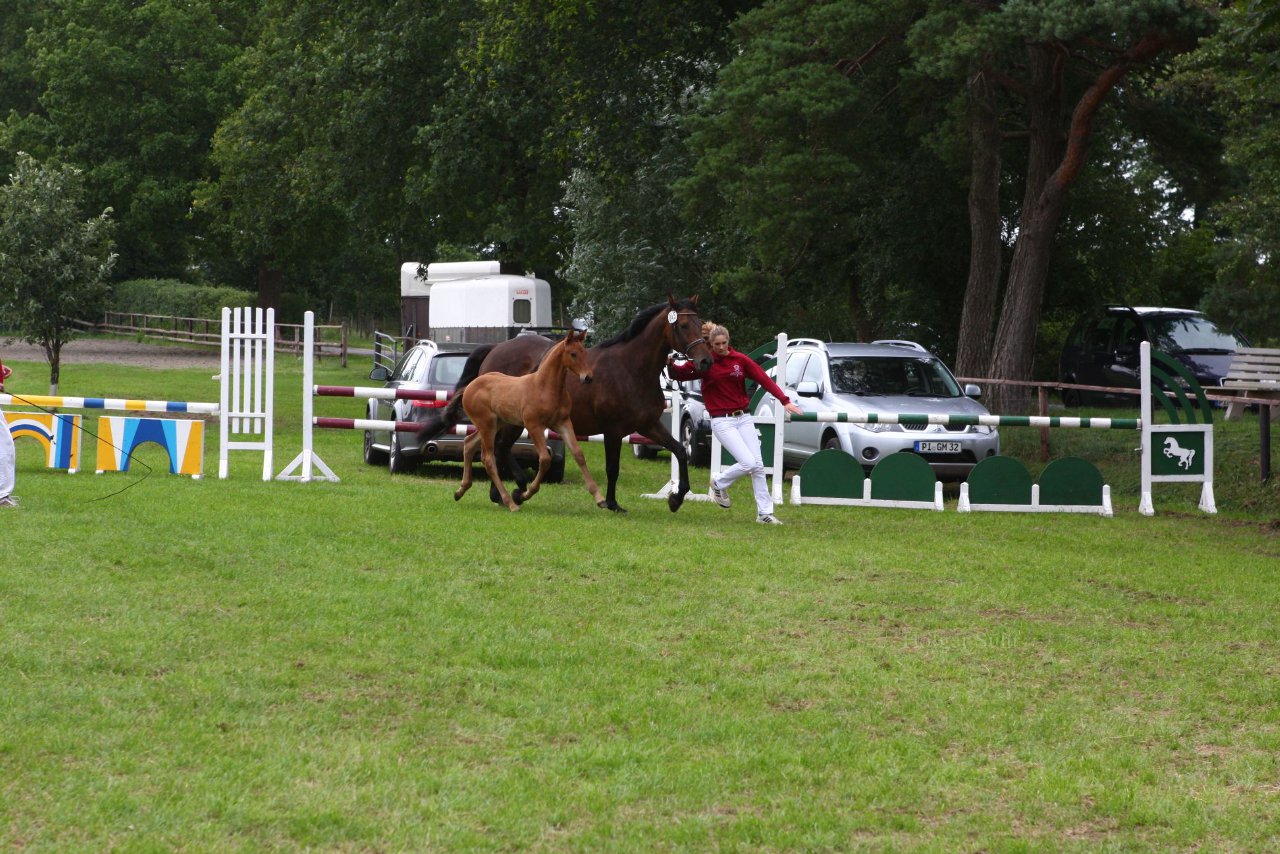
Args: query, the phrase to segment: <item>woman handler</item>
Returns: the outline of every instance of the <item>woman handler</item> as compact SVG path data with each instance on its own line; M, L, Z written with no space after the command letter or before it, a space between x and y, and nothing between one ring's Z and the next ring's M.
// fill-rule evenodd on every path
M727 328L706 322L703 327L704 338L708 341L713 357L712 366L704 373L699 374L690 362L674 365L669 357L669 374L676 380L701 379L703 401L710 416L713 435L735 459L735 464L713 477L708 494L723 508L732 506L727 491L734 482L745 475L750 475L757 511L757 522L772 525L782 524L773 514L773 500L767 484L759 439L752 416L747 410L750 401L746 391L746 380L752 379L780 401L791 414L803 414L803 409L791 402L782 390L751 358L731 348Z

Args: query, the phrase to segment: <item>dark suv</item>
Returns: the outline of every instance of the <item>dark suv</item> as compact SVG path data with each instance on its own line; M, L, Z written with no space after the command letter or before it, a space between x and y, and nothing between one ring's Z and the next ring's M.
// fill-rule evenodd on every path
M1204 387L1220 385L1237 348L1249 345L1239 334L1220 329L1201 312L1187 309L1151 307L1108 306L1081 318L1068 335L1060 360L1060 380L1065 383L1122 388L1139 388L1139 344L1148 340L1154 349L1178 359ZM1067 389L1061 394L1067 406L1114 403L1137 405L1137 396Z
M433 342L424 340L411 347L389 367L382 363L376 364L370 375L371 380L384 383L385 387L419 390L451 391L461 375L466 361L474 345L455 345L450 349L443 349ZM421 462L437 460L461 461L464 437L445 434L420 447L415 434L383 430L366 430L364 434L364 461L370 465L387 464L392 474L412 472ZM431 410L445 404L432 401L374 399L367 400L366 417L371 420L388 421L423 421ZM562 442L552 439L547 443L553 458L545 482L558 483L563 479L565 460ZM513 446L513 456L523 463L537 465L536 448L526 439L522 439Z

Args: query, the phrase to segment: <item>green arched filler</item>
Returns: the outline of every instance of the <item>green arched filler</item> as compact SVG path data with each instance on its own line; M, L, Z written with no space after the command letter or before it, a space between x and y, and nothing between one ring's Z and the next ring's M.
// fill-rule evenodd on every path
M932 469L922 457L910 452L897 452L884 457L871 472L871 500L900 501L916 501L933 502L937 480Z
M1065 457L1052 462L1042 471L1039 482L1039 504L1046 505L1102 506L1104 481L1100 472L1092 463L1077 457Z
M994 456L980 461L971 471L967 479L969 500L971 504L1032 505L1032 479L1026 467L1014 457Z
M1176 409L1181 410L1187 424L1194 424L1198 420L1205 424L1212 424L1212 416L1211 409L1200 385L1193 375L1182 363L1171 357L1153 349L1151 353L1153 388L1152 394L1160 402L1174 425L1180 422ZM1161 386L1173 394L1178 406L1175 410L1174 402L1161 390ZM1195 405L1188 399L1184 390L1184 383L1186 389L1192 393L1196 399ZM1197 407L1200 413L1200 419L1196 418ZM1174 380L1175 375L1181 382Z
M860 500L863 496L865 475L862 467L853 456L840 449L823 449L811 456L802 466L797 475L800 479L800 498L835 498Z

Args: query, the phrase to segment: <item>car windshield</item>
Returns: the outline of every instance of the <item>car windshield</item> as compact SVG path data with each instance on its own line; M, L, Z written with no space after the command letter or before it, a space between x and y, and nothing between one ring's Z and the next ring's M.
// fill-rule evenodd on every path
M832 358L830 365L833 391L838 394L863 395L903 395L941 397L961 397L961 391L948 370L936 359L931 357L907 358L899 356L850 356Z
M1235 335L1221 331L1207 318L1194 316L1158 316L1145 319L1156 349L1167 352L1188 351L1233 351L1244 344Z

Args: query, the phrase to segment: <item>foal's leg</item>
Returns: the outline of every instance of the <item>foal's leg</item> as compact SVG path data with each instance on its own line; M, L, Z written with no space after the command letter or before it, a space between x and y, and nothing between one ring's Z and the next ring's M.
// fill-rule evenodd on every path
M513 512L519 510L519 504L515 502L507 491L505 485L500 477L496 463L494 448L494 431L489 430L481 432L483 449L482 454L483 463L491 481L498 490L504 505Z
M462 481L454 496L455 501L460 500L469 489L473 481L472 468L476 447L481 443L480 434L476 432L467 436L463 445L463 457L462 461L463 469Z
M503 425L498 428L498 432L495 441L495 450L499 471L510 475L515 483L517 493L523 491L529 481L528 473L522 464L517 460L512 452L512 447L519 438L523 428L519 426ZM502 499L496 488L491 486L490 493L490 500L495 503L499 503Z
M530 439L538 453L538 469L534 480L522 491L516 491L515 500L519 503L526 501L539 491L544 477L550 466L551 456L547 443L544 426L530 423L527 427Z
M601 493L598 485L590 473L585 462L585 457L577 440L572 422L567 420L556 429L560 434L566 447L572 455L583 477L586 486L597 506L604 509L607 505L605 498Z

